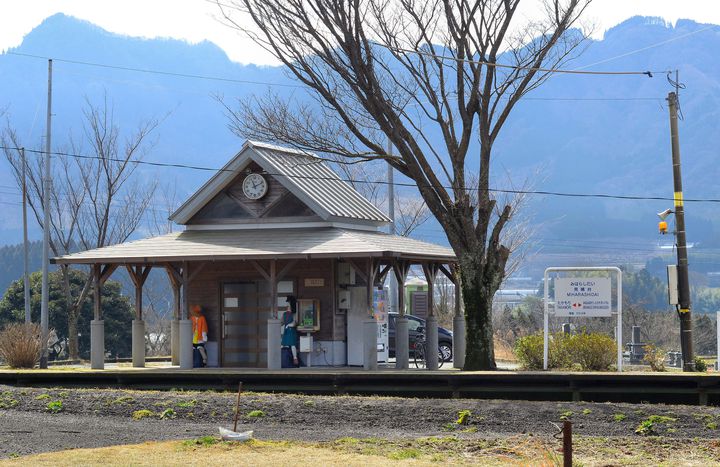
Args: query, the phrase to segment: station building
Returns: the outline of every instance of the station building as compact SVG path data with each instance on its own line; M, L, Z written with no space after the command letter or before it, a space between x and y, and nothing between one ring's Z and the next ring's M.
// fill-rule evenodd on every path
M94 276L95 297L100 297L99 289L117 268L126 268L135 285L135 319L133 323L133 366L142 367L145 363L145 326L142 315L142 287L151 268L165 269L174 293L175 308L171 329L172 364L192 369L192 335L188 309L196 303L202 306L209 326L208 354L211 366L280 369L280 317L288 306L286 298L289 294L298 298L298 326L307 363L316 366L359 366L375 370L378 360L387 361L387 349L381 337L387 333L387 309L377 305L376 295L389 273L397 276L400 302L404 301L404 284L411 266L421 266L428 282L427 342L430 347L437 342L437 322L432 312L432 283L439 274L456 279L456 257L450 248L381 232L391 220L333 171L320 157L304 152L248 140L239 152L173 213L169 219L185 228L178 232L53 258L55 264L89 264ZM100 304L96 298L91 326L91 367L104 368L104 328ZM396 368L407 368L409 355L407 319L401 317L396 324ZM454 326L455 366L461 367L464 354L464 322L457 299ZM399 303L399 312L404 313L404 303ZM429 369L438 366L431 358Z

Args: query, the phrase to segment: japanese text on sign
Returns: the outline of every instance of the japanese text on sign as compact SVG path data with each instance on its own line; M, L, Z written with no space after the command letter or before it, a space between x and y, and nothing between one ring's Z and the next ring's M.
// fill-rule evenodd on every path
M562 317L611 317L611 280L607 278L554 278L555 316Z

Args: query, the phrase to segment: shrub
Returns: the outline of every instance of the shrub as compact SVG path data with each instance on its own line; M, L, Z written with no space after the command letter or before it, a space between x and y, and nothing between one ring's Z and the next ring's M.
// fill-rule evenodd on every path
M566 346L567 350L574 362L579 364L583 371L608 371L617 358L617 349L616 342L610 337L604 334L596 333L583 333L570 336L566 338Z
M542 332L538 332L518 339L514 351L517 358L523 368L530 370L539 370L543 369L543 358L544 338ZM548 368L566 368L572 366L572 361L567 350L567 336L561 333L549 336L548 351Z
M42 348L41 340L42 338L41 329L38 324L26 323L12 323L7 325L0 334L0 359L12 368L33 368L39 361Z
M141 409L143 410L138 410L133 412L132 416L133 420L140 420L144 418L151 417L155 415L155 413L151 411L146 409Z
M265 416L265 412L261 410L254 410L250 412L247 415L248 418L260 418Z
M49 412L53 413L58 413L62 411L63 409L63 404L61 400L56 400L58 401L53 401L48 403L46 407Z
M695 356L694 360L695 366L695 370L698 372L706 372L708 368L707 363L701 357L697 356Z
M643 362L647 363L651 368L652 371L656 371L661 372L666 371L665 364L665 352L652 344L648 344L643 347L644 353Z

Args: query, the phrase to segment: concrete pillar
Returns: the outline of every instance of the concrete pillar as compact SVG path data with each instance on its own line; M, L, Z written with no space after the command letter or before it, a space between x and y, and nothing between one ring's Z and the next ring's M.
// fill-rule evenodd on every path
M178 328L179 330L179 364L181 369L193 369L193 348L192 343L193 339L192 332L192 325L191 321L187 319L179 320Z
M133 367L145 367L145 353L146 349L145 334L145 323L141 320L132 320L132 359Z
M409 334L408 319L403 316L397 316L395 323L395 345L396 369L407 369L409 366Z
M172 365L175 366L179 365L179 320L175 319L172 319L170 329L170 340L171 362Z
M90 329L91 333L90 337L91 343L91 369L104 369L105 348L104 345L104 320L91 320L91 327Z
M462 369L464 366L466 350L466 324L464 315L460 314L453 317L453 367L456 368Z
M363 365L365 370L378 370L377 355L377 321L373 319L368 319L363 322Z
M269 319L267 323L267 369L281 369L281 321L278 319Z
M438 370L438 327L437 318L431 315L427 317L426 322L426 367L430 370Z

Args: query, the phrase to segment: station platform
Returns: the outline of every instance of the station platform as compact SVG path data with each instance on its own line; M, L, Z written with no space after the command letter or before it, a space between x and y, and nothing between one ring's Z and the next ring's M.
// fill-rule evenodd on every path
M91 387L162 390L173 389L198 390L236 390L240 381L245 391L341 395L349 394L410 397L463 398L522 400L593 401L666 403L712 405L720 405L720 373L708 373L592 372L533 372L502 370L479 372L461 371L453 368L434 371L422 369L397 370L393 368L381 368L374 372L352 367L334 368L307 368L274 370L250 368L207 368L183 370L165 363L151 363L143 368L133 368L124 364L108 364L105 370L92 370L81 365L55 367L45 370L18 370L0 369L0 384L16 386Z

